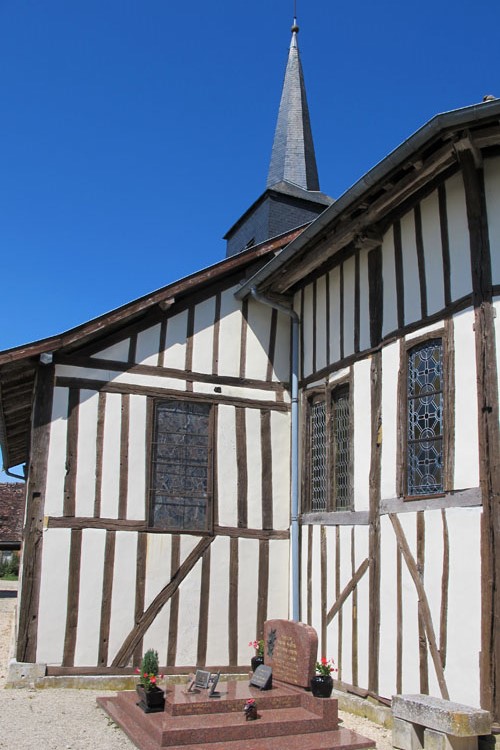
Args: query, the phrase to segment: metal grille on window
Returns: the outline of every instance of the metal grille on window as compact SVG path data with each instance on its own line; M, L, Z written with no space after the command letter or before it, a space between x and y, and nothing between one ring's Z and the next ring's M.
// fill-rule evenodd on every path
M322 511L327 509L327 457L326 434L326 405L324 401L315 401L311 405L311 511Z
M351 502L350 444L350 425L349 392L348 387L341 387L334 392L332 400L332 424L334 451L334 474L335 510L350 508Z
M407 477L407 491L409 495L425 495L441 492L443 488L443 384L442 340L432 340L410 350L408 358L407 388L408 392Z
M209 465L209 427L210 405L202 403L192 403L180 401L170 401L157 403L155 415L155 437L152 448L152 501L153 525L158 528L203 530L207 528L207 517Z

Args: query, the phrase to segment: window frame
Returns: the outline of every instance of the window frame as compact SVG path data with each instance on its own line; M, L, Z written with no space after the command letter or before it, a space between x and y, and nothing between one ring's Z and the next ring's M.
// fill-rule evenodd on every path
M302 504L304 513L352 512L354 508L354 432L352 368L348 374L321 387L309 390L303 394L303 411L304 415L302 433L305 437L305 449L302 462L303 471L302 494L303 500ZM348 435L349 449L349 465L348 469L350 492L350 499L347 506L337 507L337 497L335 477L335 467L334 444L332 437L333 427L333 405L335 393L346 389L348 393L349 415L349 431ZM312 508L312 442L311 438L312 418L312 405L322 400L325 404L325 430L327 438L326 449L326 465L327 491L326 508L320 510Z
M442 498L453 489L453 440L454 420L453 416L454 396L453 360L451 323L450 321L441 328L402 341L400 363L398 397L399 416L398 421L399 434L397 464L399 468L397 489L399 497L408 502L421 500ZM409 416L408 403L408 370L411 351L424 345L441 340L442 352L442 442L442 489L434 493L410 494L408 490L409 471L408 452L408 420Z
M147 525L149 530L161 533L172 534L205 535L209 536L213 534L214 520L214 502L216 475L214 460L215 433L216 427L216 404L211 401L194 397L190 394L166 395L162 397L153 397L148 399L148 421L146 455L147 487ZM205 404L209 405L208 422L207 467L207 490L205 524L204 528L185 528L174 526L159 526L154 523L155 496L153 456L157 425L156 417L159 406L168 402L181 402L193 404Z

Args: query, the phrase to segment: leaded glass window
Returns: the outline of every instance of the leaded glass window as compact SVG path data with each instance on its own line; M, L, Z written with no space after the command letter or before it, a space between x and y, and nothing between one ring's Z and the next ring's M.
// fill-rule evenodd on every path
M443 492L443 355L441 339L435 339L415 347L408 352L407 388L408 396L407 455L407 495L425 495Z
M156 404L154 438L152 448L152 463L151 500L152 525L157 528L183 530L204 530L208 528L208 514L210 489L209 440L210 416L211 408L209 404L180 401L164 401Z
M312 403L310 414L311 472L311 511L319 511L326 510L328 493L327 482L327 452L326 429L326 405L324 400L319 400Z
M350 423L349 392L348 385L335 390L332 397L332 428L334 453L333 466L335 498L335 506L336 510L349 508L351 504L350 436Z
M308 509L312 512L316 512L349 509L352 503L351 470L351 435L349 385L340 385L332 393L317 395L309 403L309 465L308 469L309 481Z

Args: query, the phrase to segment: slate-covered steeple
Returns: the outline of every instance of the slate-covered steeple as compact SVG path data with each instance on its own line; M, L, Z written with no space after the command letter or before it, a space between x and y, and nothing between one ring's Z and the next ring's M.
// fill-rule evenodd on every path
M309 191L319 191L319 182L304 80L297 39L299 28L294 18L291 42L282 93L267 182L268 188L282 181L289 182Z
M294 18L291 41L273 145L266 190L247 210L226 234L227 246L226 255L230 256L309 223L332 203L332 199L319 191L319 183L303 74L297 42L298 26Z

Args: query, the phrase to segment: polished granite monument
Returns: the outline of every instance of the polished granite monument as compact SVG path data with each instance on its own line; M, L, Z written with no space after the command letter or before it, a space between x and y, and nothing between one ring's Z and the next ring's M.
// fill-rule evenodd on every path
M239 680L218 683L216 696L210 697L209 690L198 688L189 690L187 685L175 684L167 685L164 713L146 714L137 707L137 694L133 691L124 691L113 697L98 698L98 703L123 730L140 750L182 750L291 750L355 750L374 747L374 742L338 725L337 700L316 698L306 689L317 658L317 634L310 626L283 620L272 620L265 623L264 638L265 643L264 654L265 665L272 668L272 689L264 691L248 682ZM244 709L248 701L254 699L257 715L256 720L248 721Z

